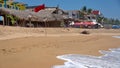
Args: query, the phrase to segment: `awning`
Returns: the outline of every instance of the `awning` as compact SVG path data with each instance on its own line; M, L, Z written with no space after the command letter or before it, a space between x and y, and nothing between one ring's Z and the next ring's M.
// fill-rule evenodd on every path
M77 22L73 24L77 26L80 25L96 25L92 22Z

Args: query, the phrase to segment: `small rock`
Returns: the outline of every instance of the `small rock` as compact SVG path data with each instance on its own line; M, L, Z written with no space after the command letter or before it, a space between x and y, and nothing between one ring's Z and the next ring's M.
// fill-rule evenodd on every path
M80 33L82 34L90 34L90 32L85 30Z

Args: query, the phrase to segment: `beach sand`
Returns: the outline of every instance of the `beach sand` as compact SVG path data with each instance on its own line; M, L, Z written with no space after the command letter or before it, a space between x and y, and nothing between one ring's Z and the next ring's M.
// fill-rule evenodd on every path
M110 48L116 48L120 47L120 39L111 37L113 36L120 35L120 30L106 29L88 29L70 28L65 28L67 29L61 28L31 28L15 27L11 27L5 26L7 27L0 26L0 68L50 68L55 65L59 65L62 64L63 66L64 61L57 59L56 56L67 54L76 54L89 55L100 56L99 50L107 50ZM85 30L86 30L90 32L91 33L87 35L81 34L79 33L82 31Z

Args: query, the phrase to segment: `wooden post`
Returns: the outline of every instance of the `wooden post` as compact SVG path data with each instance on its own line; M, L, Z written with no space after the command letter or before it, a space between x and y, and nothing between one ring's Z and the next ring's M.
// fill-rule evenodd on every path
M7 16L8 15L5 15L5 19L6 25L8 25Z
M44 18L45 30L45 36L47 36L47 28L46 30L47 24L47 18Z
M29 18L29 23L30 27L32 27L31 20L31 18Z
M3 26L5 26L5 20L3 19L5 19L3 15L2 17L3 22Z
M47 28L46 20L45 23L45 36L47 36L47 31L46 26Z
M31 21L32 15L28 15L29 22L29 26L32 27L32 25Z
M25 20L23 18L22 22L22 26L25 27Z
M7 24L6 24L8 27L8 18L6 18Z

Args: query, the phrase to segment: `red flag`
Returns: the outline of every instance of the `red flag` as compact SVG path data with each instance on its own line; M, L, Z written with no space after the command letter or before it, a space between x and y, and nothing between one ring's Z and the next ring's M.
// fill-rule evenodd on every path
M40 5L35 8L34 7L34 12L37 12L45 8L45 5L43 4L41 5Z
M92 14L96 15L100 15L100 11L96 10L95 10L91 12L93 13Z

